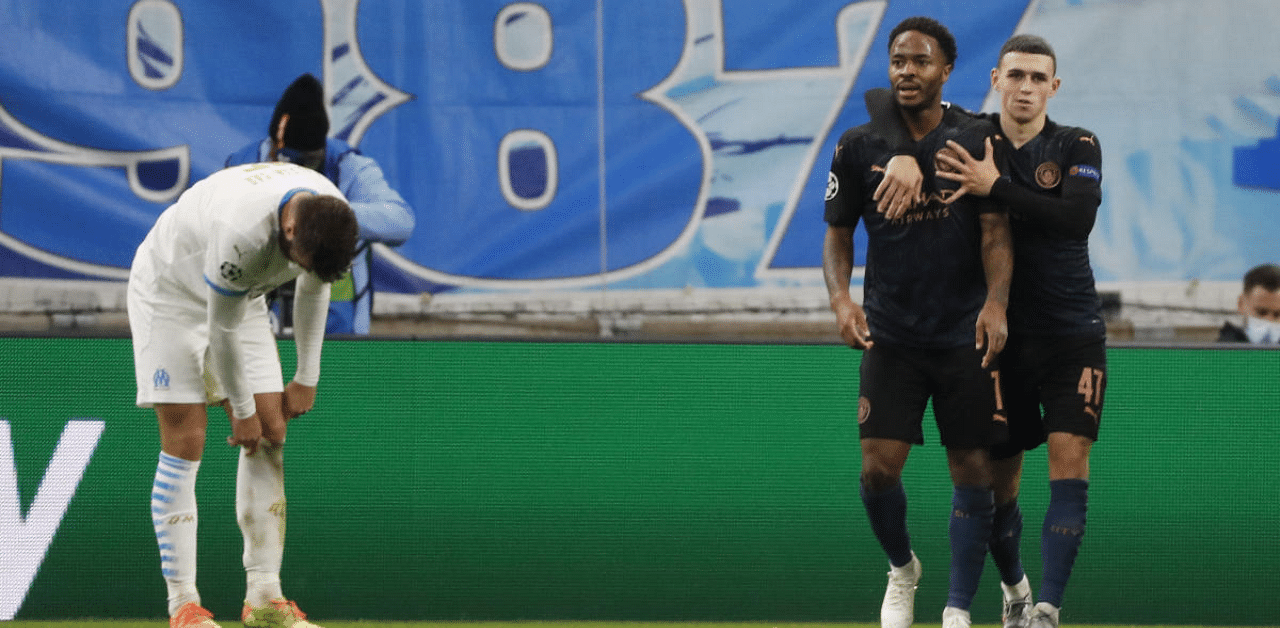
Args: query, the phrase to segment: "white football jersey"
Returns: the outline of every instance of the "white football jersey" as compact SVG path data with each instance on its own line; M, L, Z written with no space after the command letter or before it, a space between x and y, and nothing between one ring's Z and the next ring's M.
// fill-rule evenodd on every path
M230 341L240 333L223 333L247 324L261 308L246 307L258 296L290 280L299 277L294 312L298 364L293 381L314 387L319 379L319 360L330 287L311 274L299 278L304 269L287 259L281 245L280 211L295 193L307 192L344 198L341 193L324 175L303 167L282 163L258 163L229 168L215 173L193 185L161 214L135 254L130 277L131 328L136 317L144 321L155 307L162 305L171 318L178 312L208 337L192 339L190 356L207 349L208 372L230 401L235 418L246 418L255 413L254 383L245 369L247 343ZM270 343L263 343L270 355L255 357L273 361L277 372L279 359ZM140 333L149 333L141 323L134 330L136 348ZM213 291L228 298L213 298ZM220 317L240 317L238 322Z
M304 191L344 198L336 186L320 173L297 165L276 162L251 164L224 169L198 182L182 194L177 201L163 212L139 248L134 263L145 267L154 279L155 296L163 300L190 300L192 305L204 310L209 288L229 296L256 297L296 277L303 271L301 267L287 259L280 245L279 212L295 192Z

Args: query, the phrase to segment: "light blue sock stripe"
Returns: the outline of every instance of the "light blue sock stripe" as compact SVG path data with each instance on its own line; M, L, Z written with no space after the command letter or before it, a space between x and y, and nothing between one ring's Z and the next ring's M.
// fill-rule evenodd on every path
M189 471L198 461L190 461L167 454L162 451L159 456L159 464L166 466L171 467L180 471Z

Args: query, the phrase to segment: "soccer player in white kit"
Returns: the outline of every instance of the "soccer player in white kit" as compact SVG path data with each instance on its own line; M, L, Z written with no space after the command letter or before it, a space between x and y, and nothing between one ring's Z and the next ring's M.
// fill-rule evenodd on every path
M161 448L150 504L168 594L171 627L218 627L202 604L195 584L197 508L194 487L204 445L207 421L206 405L220 403L228 413L233 431L227 443L240 447L236 486L237 518L245 541L243 558L247 581L243 620L247 625L313 627L282 591L279 575L283 554L285 511L282 452L288 420L308 412L314 404L329 297L329 283L346 272L354 255L358 230L355 216L339 190L320 173L289 163L259 163L224 169L195 184L163 212L136 252L130 271L127 306L133 343L139 407L154 407L158 419ZM282 369L263 294L296 276L297 290L293 313L298 365L291 383L283 386Z

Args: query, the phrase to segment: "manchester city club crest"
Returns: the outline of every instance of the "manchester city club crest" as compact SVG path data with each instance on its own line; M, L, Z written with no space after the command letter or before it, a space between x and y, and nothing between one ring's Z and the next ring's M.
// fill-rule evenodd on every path
M1051 162L1045 162L1036 168L1035 177L1037 184L1046 189L1051 189L1057 186L1061 180L1061 170L1057 163Z

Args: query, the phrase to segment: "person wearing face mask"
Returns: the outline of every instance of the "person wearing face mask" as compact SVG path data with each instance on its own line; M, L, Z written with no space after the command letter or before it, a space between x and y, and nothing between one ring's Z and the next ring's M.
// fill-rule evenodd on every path
M1261 345L1280 345L1280 264L1263 264L1250 269L1243 277L1243 291L1237 302L1238 311L1244 318L1244 326L1240 327L1229 321L1224 324L1219 333L1218 342L1242 342Z
M372 254L370 246L374 241L397 247L411 236L415 223L415 214L399 193L389 185L379 164L342 140L328 137L329 125L323 87L318 79L306 72L289 85L277 103L269 124L267 137L243 147L229 156L224 163L227 167L249 163L282 161L298 164L319 172L336 185L348 200L359 224L360 248L349 273L333 285L325 334L369 334L373 295L370 270ZM289 317L292 288L287 283L273 294L277 333L293 325Z

